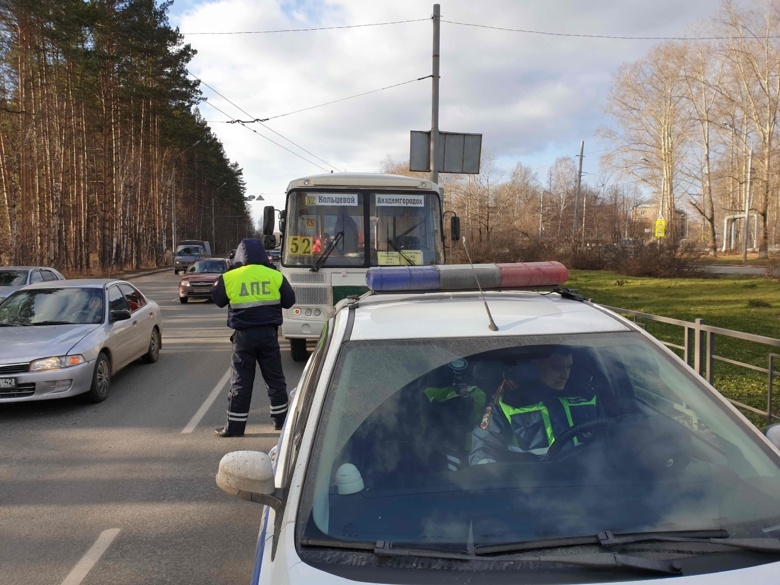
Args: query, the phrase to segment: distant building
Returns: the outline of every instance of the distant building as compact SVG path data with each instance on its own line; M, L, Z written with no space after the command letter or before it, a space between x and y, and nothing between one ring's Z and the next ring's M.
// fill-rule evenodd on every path
M631 226L630 235L637 238L648 240L656 238L655 233L657 219L659 219L659 205L656 201L639 205L631 210L629 221ZM676 215L674 224L679 231L681 239L688 238L688 214L676 208ZM667 220L667 236L669 227L668 217Z

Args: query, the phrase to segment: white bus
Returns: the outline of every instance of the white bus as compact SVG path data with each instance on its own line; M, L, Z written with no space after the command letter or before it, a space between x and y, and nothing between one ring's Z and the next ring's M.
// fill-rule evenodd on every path
M287 186L285 210L278 210L281 239L280 269L296 292L296 305L284 311L283 336L290 341L293 360L304 361L308 355L306 344L308 339L317 339L335 304L344 298L368 291L365 278L368 267L445 264L442 198L439 186L430 181L400 175L356 173L330 173L295 179ZM264 209L263 232L267 244L274 245L273 233L277 210L269 206ZM459 239L459 220L454 216L451 221L452 240Z

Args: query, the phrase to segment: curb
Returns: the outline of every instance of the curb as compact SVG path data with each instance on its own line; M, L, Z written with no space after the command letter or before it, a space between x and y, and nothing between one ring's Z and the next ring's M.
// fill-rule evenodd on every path
M110 277L122 280L130 280L134 278L145 276L147 275L160 273L169 271L172 268L167 267L165 268L161 268L153 269L141 272L134 273L123 275L112 276Z

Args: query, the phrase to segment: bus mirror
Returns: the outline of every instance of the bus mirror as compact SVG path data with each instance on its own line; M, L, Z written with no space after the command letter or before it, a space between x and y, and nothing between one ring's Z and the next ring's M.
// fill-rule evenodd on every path
M264 238L263 243L266 250L270 250L276 247L276 237L273 235L265 235Z
M275 215L275 210L273 206L265 206L263 211L263 215L262 232L264 236L273 236L274 231Z
M285 231L286 221L286 210L281 210L279 213L279 229L282 235Z
M451 240L456 241L460 240L460 218L455 215L451 217L450 224Z

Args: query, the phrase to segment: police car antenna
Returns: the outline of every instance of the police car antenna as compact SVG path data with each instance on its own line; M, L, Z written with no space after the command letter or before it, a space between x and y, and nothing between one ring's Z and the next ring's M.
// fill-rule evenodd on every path
M483 303L489 319L489 329L492 331L498 331L498 328L495 323L493 319L488 306L486 300L484 293L482 290L477 273L477 272L474 268L468 249L466 245L466 239L464 235L462 238L462 244L470 264L472 270L474 274L475 280L483 300Z

